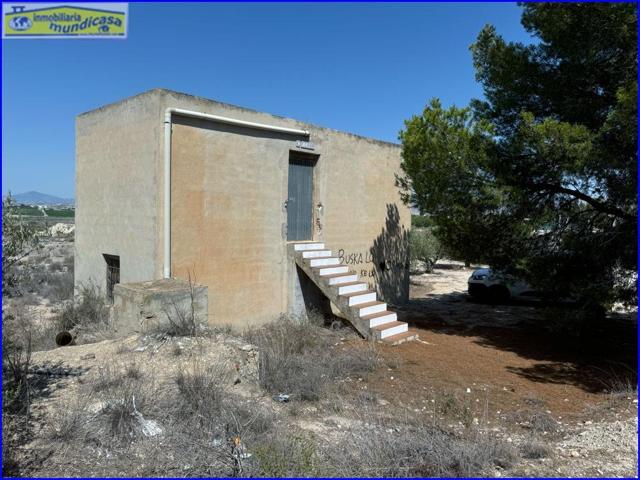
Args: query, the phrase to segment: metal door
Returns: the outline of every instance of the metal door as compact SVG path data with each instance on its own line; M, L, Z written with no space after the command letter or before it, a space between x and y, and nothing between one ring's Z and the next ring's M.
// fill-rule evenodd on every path
M289 162L288 189L287 212L287 240L291 241L302 240L312 240L313 194L313 173L314 161L302 158L291 158Z

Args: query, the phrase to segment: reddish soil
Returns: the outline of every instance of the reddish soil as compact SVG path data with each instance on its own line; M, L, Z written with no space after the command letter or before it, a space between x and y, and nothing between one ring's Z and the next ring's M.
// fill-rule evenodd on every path
M622 319L611 319L603 336L597 338L597 348L579 348L569 340L563 341L542 328L542 305L511 305L489 306L471 302L464 291L467 272L450 273L444 270L436 273L441 287L443 275L452 279L442 288L431 288L428 275L421 276L422 282L413 282L410 303L399 311L399 319L410 323L411 328L419 334L420 340L393 347L381 346L382 355L393 368L381 371L368 380L368 388L393 404L414 408L429 402L441 392L449 392L473 407L474 414L494 414L516 411L536 405L555 416L568 420L607 402L610 397L607 391L613 380L636 382L637 343L635 313Z

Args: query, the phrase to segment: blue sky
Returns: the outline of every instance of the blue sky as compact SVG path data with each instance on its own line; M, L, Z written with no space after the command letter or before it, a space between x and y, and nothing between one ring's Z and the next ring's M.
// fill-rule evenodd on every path
M484 24L492 23L507 40L531 41L520 24L520 7L509 3L339 4L129 4L129 37L125 40L2 40L2 87L2 191L18 193L31 190L67 197L74 197L74 122L77 114L149 89L163 87L393 142L405 119L420 111L430 98L439 97L445 105L465 105L471 98L483 96L475 81L469 47Z

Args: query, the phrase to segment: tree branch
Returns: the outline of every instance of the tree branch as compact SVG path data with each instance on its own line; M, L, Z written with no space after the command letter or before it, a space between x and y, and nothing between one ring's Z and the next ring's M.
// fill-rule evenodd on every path
M578 190L572 189L549 183L539 183L532 186L535 191L542 191L547 190L554 193L560 193L570 195L585 202L598 211L604 213L628 220L634 221L636 217L620 209L606 204Z

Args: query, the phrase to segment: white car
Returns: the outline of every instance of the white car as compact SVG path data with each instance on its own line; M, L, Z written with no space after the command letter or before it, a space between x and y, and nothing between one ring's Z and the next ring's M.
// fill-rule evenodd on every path
M511 299L518 299L539 300L539 294L525 282L511 275L493 271L489 268L482 268L474 271L468 280L468 292L471 296L480 300L488 300L496 302L505 302Z

